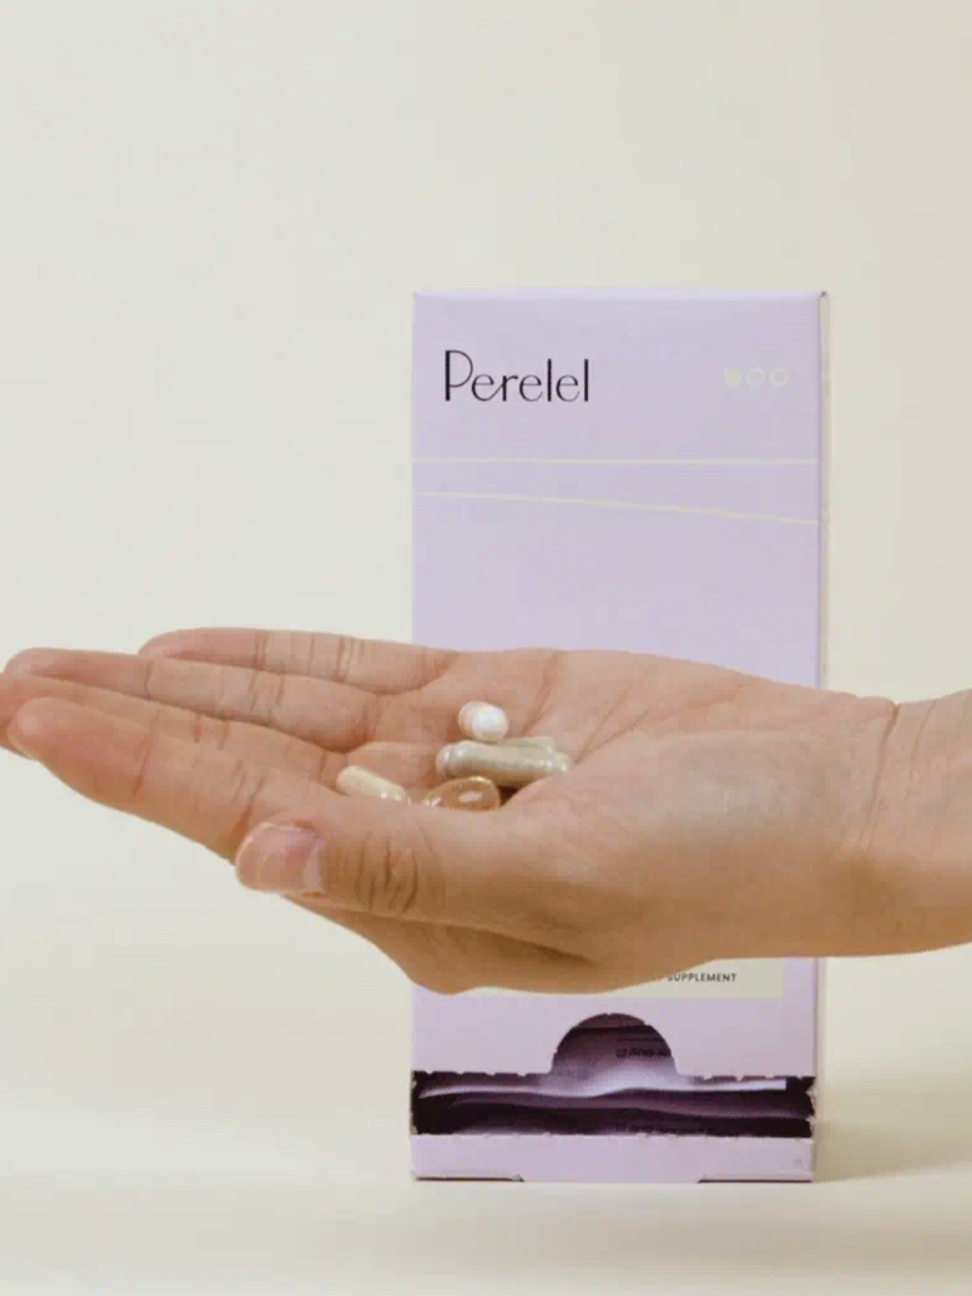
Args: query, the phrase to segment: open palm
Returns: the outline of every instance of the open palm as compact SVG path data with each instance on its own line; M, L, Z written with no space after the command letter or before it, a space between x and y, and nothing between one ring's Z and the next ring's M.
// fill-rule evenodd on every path
M238 864L242 881L277 891L372 940L421 983L446 992L486 984L540 989L597 990L642 980L715 956L802 952L800 925L780 918L782 904L819 936L821 869L852 839L873 780L861 762L890 724L891 705L780 685L709 667L632 654L522 650L499 653L456 653L321 634L203 629L160 637L136 655L44 650L20 653L0 679L0 734L83 795L177 831ZM364 765L414 790L433 786L438 748L457 737L456 713L472 698L492 701L507 710L514 735L550 734L578 764L572 772L530 786L494 815L474 815L338 797L332 789L346 763ZM315 873L294 873L295 845L315 844ZM292 826L290 835L267 831L267 822Z

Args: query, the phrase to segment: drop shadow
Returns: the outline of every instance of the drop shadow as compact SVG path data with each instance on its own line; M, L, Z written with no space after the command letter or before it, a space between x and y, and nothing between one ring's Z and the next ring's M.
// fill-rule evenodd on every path
M939 1278L966 1280L972 1269L972 1236L960 1196L944 1212L939 1201L924 1212L915 1188L902 1184L874 1200L871 1190L850 1197L843 1188L765 1185L668 1186L664 1187L413 1183L344 1175L329 1182L307 1177L241 1183L238 1179L119 1179L110 1184L0 1185L0 1281L68 1273L75 1279L134 1291L148 1281L191 1290L241 1289L279 1292L306 1289L414 1292L460 1290L473 1273L480 1283L524 1290L547 1284L556 1273L630 1276L633 1283L670 1272L707 1281L799 1274L827 1288L834 1281L914 1282L917 1291Z
M925 1289L936 1279L966 1282L972 1269L972 1231L968 1227L964 1182L944 1193L925 1186L920 1177L972 1163L972 1125L966 1104L972 1077L942 1079L904 1075L825 1094L818 1185L629 1186L412 1183L407 1177L404 1144L362 1158L361 1172L328 1160L330 1137L323 1125L309 1142L307 1172L242 1176L200 1174L197 1165L157 1175L77 1170L70 1179L0 1175L0 1287L28 1276L69 1274L102 1290L113 1283L134 1291L142 1280L199 1290L224 1288L280 1292L310 1284L337 1291L458 1291L471 1273L486 1285L540 1286L561 1272L613 1273L640 1280L669 1271L714 1282L729 1278L799 1274L825 1287L834 1280L868 1279Z
M944 1080L940 1077L904 1074L893 1081L878 1077L869 1085L824 1092L819 1125L818 1179L826 1183L907 1174L972 1164L972 1112L968 1098L972 1092L972 1074Z

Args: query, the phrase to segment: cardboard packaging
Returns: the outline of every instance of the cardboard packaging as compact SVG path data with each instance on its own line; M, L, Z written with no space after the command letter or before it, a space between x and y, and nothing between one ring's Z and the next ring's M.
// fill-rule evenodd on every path
M795 684L822 685L823 454L826 401L825 297L818 293L539 290L428 293L416 298L414 333L414 508L413 633L414 641L464 651L532 647L620 649L706 662ZM811 960L789 959L714 965L617 994L563 997L483 991L452 997L415 989L412 1124L413 1169L418 1177L601 1181L803 1180L814 1175L813 1087L817 1077L818 968Z

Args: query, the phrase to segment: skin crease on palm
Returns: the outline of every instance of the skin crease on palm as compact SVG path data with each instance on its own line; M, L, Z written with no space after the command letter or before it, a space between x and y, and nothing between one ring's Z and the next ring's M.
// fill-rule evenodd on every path
M0 678L0 740L92 800L170 828L232 861L249 835L252 848L240 879L250 884L268 822L312 828L321 843L322 882L312 895L288 885L287 899L370 940L418 983L447 994L483 985L578 994L622 988L717 958L892 953L936 947L972 939L972 703L968 695L905 705L781 685L719 669L635 654L533 651L461 654L319 634L199 629L160 636L135 655L36 649L17 655ZM332 788L344 763L362 764L415 790L435 784L435 751L457 737L456 713L474 697L503 706L514 734L549 733L577 763L573 771L529 786L499 810L483 815L340 796Z

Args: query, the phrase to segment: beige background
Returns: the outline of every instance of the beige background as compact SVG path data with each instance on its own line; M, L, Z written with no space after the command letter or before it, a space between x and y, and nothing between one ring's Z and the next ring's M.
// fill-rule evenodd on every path
M408 636L408 371L410 292L417 286L560 284L827 287L835 295L830 600L832 685L911 699L972 684L968 604L972 193L967 176L972 10L961 0L492 0L165 0L0 0L0 432L2 455L0 654L42 643L133 649L155 631L192 623L250 623ZM0 771L0 1291L18 1293L643 1291L968 1291L972 1285L971 951L829 968L823 1185L804 1188L600 1189L411 1185L406 1177L407 991L397 974L352 937L238 889L227 871L189 844L77 800L31 767L6 757Z

